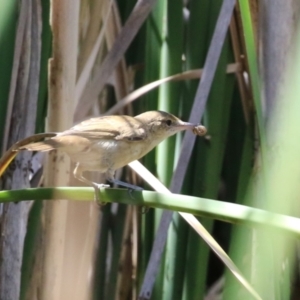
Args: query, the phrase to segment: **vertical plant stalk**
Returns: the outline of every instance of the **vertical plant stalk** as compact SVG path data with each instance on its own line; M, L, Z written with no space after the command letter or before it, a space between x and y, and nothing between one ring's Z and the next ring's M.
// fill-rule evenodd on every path
M261 82L259 74L258 66L258 62L255 44L254 31L252 22L250 6L248 1L243 1L239 0L243 30L245 34L245 41L246 51L249 68L249 73L252 87L254 104L255 108L259 134L261 146L262 164L263 165L265 164L266 154L266 145L267 147L265 123L263 114L261 98Z
M261 44L259 56L261 64L260 63L264 85L264 94L265 110L264 115L267 123L273 112L274 111L275 101L279 99L277 95L279 91L279 86L283 79L284 70L287 63L287 54L291 50L298 24L300 9L299 1L293 0L288 0L283 2L279 0L265 0L263 1L259 1L259 32ZM282 24L279 26L276 24Z
M111 75L114 69L122 57L145 20L151 10L153 6L156 2L156 0L138 0L137 3L110 51L104 60L100 69L95 75L90 85L88 85L81 96L75 112L75 121L83 118L87 113L90 109L94 102L106 83L106 79Z
M89 57L92 50L97 39L98 33L100 26L101 22L105 22L104 21L101 17L98 16L101 16L102 8L103 10L104 1L97 0L95 1L91 1L91 14L87 30L86 36L85 36L82 44L82 48L79 55L78 60L77 73L78 77L81 73Z
M23 41L26 28L26 19L28 16L28 6L26 0L21 3L16 36L14 53L14 57L12 69L12 74L10 82L10 88L5 123L6 125L3 139L1 152L4 153L8 147L9 130L12 117L12 113L14 100L15 95L18 76L18 72L20 63L22 48Z
M104 44L105 34L106 29L108 25L108 21L110 18L111 13L113 4L113 0L110 0L108 4L101 9L105 9L105 14L102 18L102 26L94 43L92 49L91 49L87 58L84 57L85 54L79 54L78 60L82 65L82 67L78 65L78 69L77 80L75 90L75 108L77 105L79 100L79 95L83 95L82 94L90 78L90 75L94 66L95 66L96 61L99 51L100 47ZM85 42L89 43L90 38L86 37L84 41ZM90 47L83 45L83 50ZM84 66L83 61L85 61Z
M76 78L78 35L79 1L67 0L62 1L58 0L53 0L51 10L51 22L53 34L53 42L52 47L53 51L52 58L49 63L49 90L48 119L47 130L54 131L61 131L66 129L72 125L72 118L74 109L73 103ZM44 261L43 264L43 274L41 288L42 299L62 299L61 290L64 283L63 276L63 264L65 244L65 232L66 226L68 205L67 201L60 200L50 203L49 201L45 206ZM68 158L64 154L57 152L49 154L45 170L45 184L49 186L68 185L69 181L70 163Z
M230 25L230 32L232 45L235 61L241 65L242 69L248 71L248 66L244 58L244 45L241 35L238 30L237 13L235 13ZM253 105L251 101L252 97L251 90L244 77L243 72L237 72L236 75L238 85L241 98L244 115L246 123L248 124L250 123L251 115L253 109Z
M209 49L205 63L201 80L199 84L194 104L190 114L189 122L199 122L203 114L217 65L228 29L235 4L235 0L224 0L219 16L211 43ZM170 211L165 211L162 216L161 222L157 231L157 235L155 239L150 258L144 279L139 296L139 299L150 299L155 279L159 266L162 254L165 244L170 223L171 222L173 213ZM181 189L186 171L195 141L195 137L192 133L186 132L182 145L182 149L174 176L173 175L171 186L171 191L175 193L179 193Z
M12 145L17 141L29 135L33 134L35 130L36 108L37 106L41 48L40 40L41 28L41 11L40 2L33 0L23 0L21 3L15 47L13 67L10 87L10 91L7 118L10 118L7 124L6 132L5 147ZM0 299L19 299L20 295L21 277L21 267L23 255L24 238L25 237L29 210L31 203L10 203L3 205L2 209L1 232L1 239L0 294ZM16 167L13 173L7 175L5 184L7 189L11 188L15 189L23 187L29 187L29 173L31 153L23 153L16 158Z

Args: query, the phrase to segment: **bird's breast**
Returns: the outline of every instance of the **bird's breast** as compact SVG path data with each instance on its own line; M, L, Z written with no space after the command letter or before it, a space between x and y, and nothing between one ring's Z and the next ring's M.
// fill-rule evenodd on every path
M140 158L150 151L154 146L151 140L145 140L137 141L115 140L102 140L92 143L89 147L85 149L84 153L69 153L69 154L74 162L79 162L82 168L86 170L93 171L105 172L110 169L115 170L120 168L135 160Z

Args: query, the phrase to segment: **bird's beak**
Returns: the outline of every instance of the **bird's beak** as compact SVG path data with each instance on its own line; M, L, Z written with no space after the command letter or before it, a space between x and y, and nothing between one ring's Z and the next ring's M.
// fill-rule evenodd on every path
M197 126L200 124L189 123L189 122L180 121L176 126L178 129L183 130L192 130Z

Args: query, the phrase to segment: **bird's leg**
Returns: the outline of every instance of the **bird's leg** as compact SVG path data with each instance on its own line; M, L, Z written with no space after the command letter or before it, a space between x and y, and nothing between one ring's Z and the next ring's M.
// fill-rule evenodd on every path
M142 188L138 186L127 183L116 179L108 179L109 182L120 185L120 186L124 186L124 187L128 188L128 193L130 197L134 200L134 198L132 194L133 191L143 191L143 188Z
M115 184L128 188L128 192L130 197L134 200L134 196L133 198L132 193L134 191L141 191L144 189L138 186L127 183L114 178L115 171L110 169L109 169L106 174L106 179L111 183Z
M141 191L144 189L138 186L127 183L116 179L108 179L109 182L125 187L126 187L130 190L134 190Z
M74 177L79 180L83 182L88 185L93 187L95 191L94 199L98 204L102 205L106 204L100 200L100 188L103 187L110 187L110 185L106 184L100 184L89 180L82 175L82 171L80 168L79 164L77 164L73 172Z
M115 184L128 188L130 190L136 190L141 191L144 189L138 186L127 183L114 178L115 171L109 169L106 174L106 179L111 183Z

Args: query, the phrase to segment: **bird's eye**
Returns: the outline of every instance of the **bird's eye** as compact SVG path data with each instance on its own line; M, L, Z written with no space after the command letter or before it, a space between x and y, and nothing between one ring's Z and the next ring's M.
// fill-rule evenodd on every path
M170 120L166 120L166 122L167 126L171 126L172 125L172 121Z

